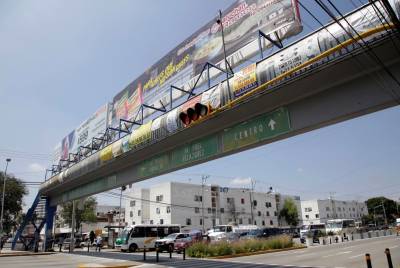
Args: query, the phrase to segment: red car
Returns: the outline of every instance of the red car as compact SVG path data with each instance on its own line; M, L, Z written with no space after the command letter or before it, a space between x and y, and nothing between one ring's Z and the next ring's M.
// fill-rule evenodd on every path
M189 236L181 239L176 240L174 244L174 249L177 253L181 253L182 251L190 246L194 243L201 240L202 238L202 233L199 231L193 231L189 233Z

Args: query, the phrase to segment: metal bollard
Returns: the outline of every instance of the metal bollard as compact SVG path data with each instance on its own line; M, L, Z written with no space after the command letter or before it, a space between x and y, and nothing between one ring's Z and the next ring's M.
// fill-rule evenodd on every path
M365 256L366 261L367 265L367 268L372 268L371 260L370 255L368 252Z
M184 246L183 251L183 260L186 260L186 250Z
M143 260L146 261L146 248L144 245L143 252Z
M157 246L156 249L156 262L159 262L159 250Z
M90 248L90 242L88 242L87 252L89 252Z
M169 249L169 257L171 260L172 256L172 251L173 250Z
M390 249L388 247L387 249L386 247L385 252L387 258L388 264L388 268L393 268L393 265L391 257Z

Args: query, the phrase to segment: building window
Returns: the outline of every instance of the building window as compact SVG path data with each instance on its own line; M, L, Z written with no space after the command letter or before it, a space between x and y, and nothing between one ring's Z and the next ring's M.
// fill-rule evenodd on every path
M258 216L261 216L261 211L258 211Z
M208 213L211 214L212 212L211 208L207 208Z
M319 218L319 214L315 214L315 218Z
M331 215L327 214L327 218L331 217L329 216Z
M266 202L265 204L267 208L273 207L272 206L271 202Z
M202 202L202 196L200 195L195 195L194 197L194 201L198 202Z
M203 221L201 217L200 219L200 223L198 224L203 225Z
M270 221L270 225L272 226L273 225L273 221L271 219Z
M269 211L266 211L266 216L270 216L270 215Z
M166 213L170 213L171 211L171 210L170 206L167 206L166 211Z
M257 225L256 219L254 222L254 225Z
M257 205L257 200L253 200L253 206L256 207Z
M156 201L159 202L163 201L163 195L160 195L156 196Z
M341 211L341 209L342 208L338 207L338 211Z
M130 201L130 207L134 207L135 205L135 201Z
M228 222L232 222L232 218L230 218L229 217Z
M274 211L274 216L277 216L277 211Z
M234 204L234 198L227 198L227 203L230 204Z
M220 208L220 213L224 213L224 208Z
M251 218L248 218L248 224L251 224L252 220L251 222Z
M135 225L135 221L132 221L132 225Z
M133 217L133 211L130 211L130 217Z
M164 224L164 220L162 219L160 219L160 224Z
M199 213L200 211L199 207L195 207L194 209L195 213Z
M330 207L326 207L326 211L330 211Z
M306 218L309 219L309 215L305 215Z
M141 210L138 210L138 216L141 216Z
M312 208L311 207L307 207L306 209L305 207L305 212L311 212L312 210Z
M156 214L160 214L160 208L156 208Z
M153 224L153 220L150 220L150 224Z
M241 218L239 218L239 224L243 224L243 219Z
M192 219L188 218L186 220L186 225L191 225L191 220Z
M265 221L263 219L262 224L262 226L265 226Z
M241 198L241 204L245 204L245 202L244 198Z

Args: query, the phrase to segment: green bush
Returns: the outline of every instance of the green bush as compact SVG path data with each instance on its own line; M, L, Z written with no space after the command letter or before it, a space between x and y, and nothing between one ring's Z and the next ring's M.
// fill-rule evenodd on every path
M283 235L264 239L255 239L241 240L229 243L230 242L223 241L214 243L198 242L189 247L187 251L188 256L201 258L208 257L223 256L243 253L247 253L260 251L272 249L276 249L289 248L293 246L292 237Z

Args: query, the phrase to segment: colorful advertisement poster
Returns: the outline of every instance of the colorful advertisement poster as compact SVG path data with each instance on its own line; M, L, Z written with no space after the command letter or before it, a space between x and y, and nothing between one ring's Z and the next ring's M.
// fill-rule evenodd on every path
M80 146L90 145L93 137L98 137L106 131L108 119L108 115L109 105L105 104L98 109L90 118L86 120L81 124L74 130L70 132L67 136L62 139L61 144L61 148L58 146L54 149L53 158L57 165L59 160L64 159L64 160L69 159L69 153L77 153Z
M223 50L221 24L216 23L216 17L205 25L162 58L131 83L123 90L114 97L111 121L111 126L117 126L120 119L135 120L141 104L159 107L166 106L170 101L170 86L172 85L186 88L200 73L206 61L219 65L223 60ZM281 40L298 33L302 30L298 12L296 0L238 0L222 13L222 23L224 30L225 45L228 58L232 55L232 69L251 56L257 54L259 30L267 34L276 32ZM172 95L173 100L180 98L185 93L175 90ZM145 109L143 116L147 117L155 111L151 109ZM235 56L239 51L241 56L240 63ZM271 45L263 40L264 49Z

